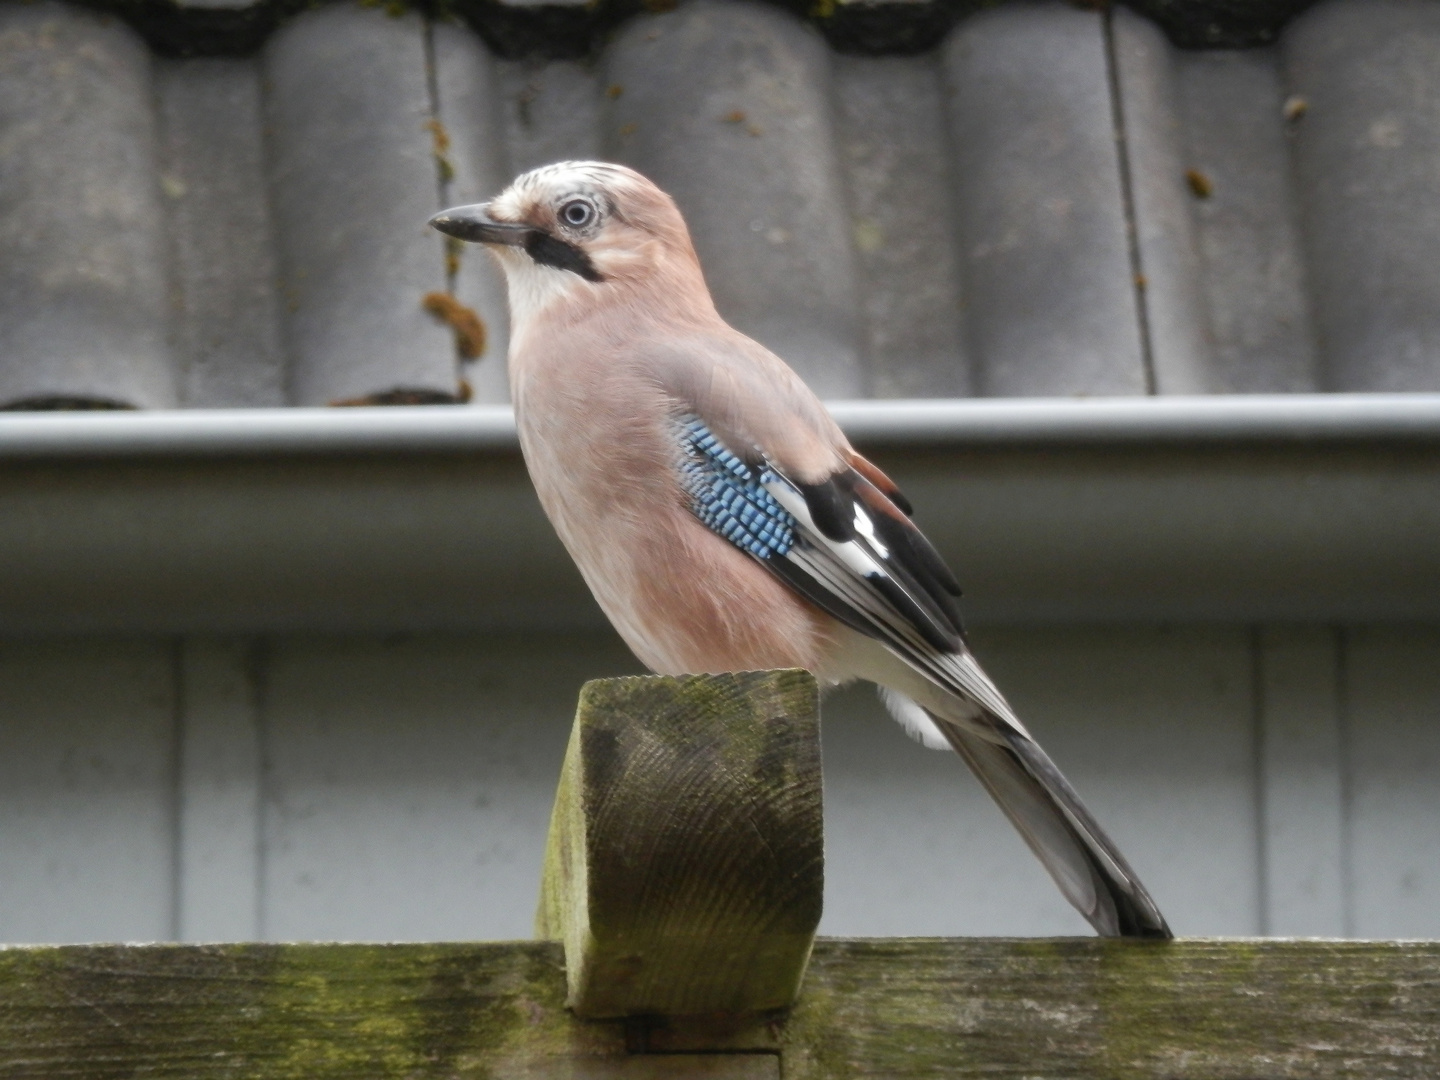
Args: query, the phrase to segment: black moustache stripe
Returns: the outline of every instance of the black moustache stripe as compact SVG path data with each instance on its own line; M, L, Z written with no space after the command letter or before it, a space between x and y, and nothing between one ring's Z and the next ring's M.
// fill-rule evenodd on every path
M572 272L591 282L600 282L605 279L595 268L588 255L578 246L557 238L539 230L533 230L524 242L524 249L536 263Z

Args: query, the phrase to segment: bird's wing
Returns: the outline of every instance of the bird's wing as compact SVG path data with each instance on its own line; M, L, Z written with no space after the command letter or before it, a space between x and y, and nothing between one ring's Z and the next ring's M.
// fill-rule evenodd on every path
M906 513L908 503L887 476L846 446L840 451L846 464L829 476L811 484L794 479L760 447L731 448L697 414L683 414L675 420L682 453L681 479L694 511L707 526L746 551L812 603L854 629L876 639L937 684L993 715L999 723L1026 733L1010 706L970 655L956 604L960 589L948 567Z
M933 717L947 740L973 770L1077 909L1103 934L1165 938L1171 934L1155 904L1114 845L969 652L955 602L961 589L937 552L908 518L909 503L884 473L845 446L843 467L815 484L794 480L758 446L744 456L724 443L701 416L687 412L674 419L681 452L680 476L694 513L708 527L749 554L822 610L881 643L929 680L980 709L980 716L967 726L942 716Z
M762 543L765 553L735 540L808 600L851 627L879 641L935 683L992 714L995 723L1025 732L1014 712L965 647L964 632L956 604L960 589L952 573L909 516L911 507L896 485L878 468L855 452L823 405L790 368L761 345L729 329L650 343L636 351L639 362L676 400L686 488L701 519L731 540L744 535L745 521L729 517L729 499L754 523L768 522L790 539L782 547Z
M726 327L714 330L638 343L629 352L639 374L658 383L682 412L688 411L699 417L717 440L748 464L771 463L796 481L808 482L826 479L844 466L849 443L822 403L787 365L762 345Z

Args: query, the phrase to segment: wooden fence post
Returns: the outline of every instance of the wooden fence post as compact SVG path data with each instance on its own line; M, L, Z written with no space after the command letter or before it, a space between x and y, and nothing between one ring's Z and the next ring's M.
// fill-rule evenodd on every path
M552 815L537 922L537 936L564 942L569 1006L582 1017L743 1015L790 1006L797 995L821 912L823 877L822 809L816 681L807 671L788 670L707 676L623 678L593 681L583 688Z

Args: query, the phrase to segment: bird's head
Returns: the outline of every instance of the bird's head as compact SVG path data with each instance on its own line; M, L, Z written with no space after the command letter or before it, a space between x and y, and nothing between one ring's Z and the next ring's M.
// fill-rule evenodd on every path
M698 267L685 223L672 199L644 176L625 166L599 162L565 162L535 169L518 177L506 190L488 202L445 210L430 220L432 227L449 236L486 245L497 256L508 278L517 315L528 314L555 297L623 283L635 284L651 279L698 274Z

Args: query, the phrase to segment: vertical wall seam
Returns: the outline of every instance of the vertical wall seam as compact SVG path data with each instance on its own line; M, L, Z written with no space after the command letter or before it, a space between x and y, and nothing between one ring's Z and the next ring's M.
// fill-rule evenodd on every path
M184 762L188 688L185 667L185 639L183 635L173 637L170 642L170 667L172 692L169 775L170 797L170 862L168 937L170 941L180 941L184 917L183 905L183 839L185 802L184 797Z
M1131 287L1134 298L1146 394L1152 396L1158 394L1148 312L1146 280L1140 246L1134 189L1127 135L1123 98L1113 22L1113 10L1107 8L1102 17L1107 74L1111 101L1112 122L1118 165L1126 240L1132 277Z
M272 795L272 767L268 709L268 666L270 658L269 638L260 637L252 640L245 652L245 681L254 720L258 757L258 769L255 813L257 818L255 830L253 915L252 922L256 939L268 941L267 918L269 874L268 869L268 825Z
M1334 659L1336 674L1336 700L1339 788L1341 811L1340 863L1342 934L1348 938L1356 937L1356 887L1354 863L1354 790L1352 721L1350 705L1350 669L1351 635L1347 627L1334 627Z
M1252 774L1256 827L1256 896L1259 936L1269 936L1273 933L1269 857L1270 808L1266 786L1267 766L1267 717L1265 688L1264 635L1262 626L1252 625L1249 630L1252 757Z

